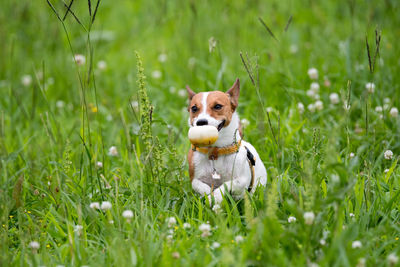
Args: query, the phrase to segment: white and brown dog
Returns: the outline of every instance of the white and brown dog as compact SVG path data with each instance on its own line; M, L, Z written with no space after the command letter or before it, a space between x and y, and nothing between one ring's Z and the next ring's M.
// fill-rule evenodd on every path
M246 190L253 194L258 185L265 185L267 181L267 175L265 167L254 147L250 144L242 140L240 120L236 110L238 103L240 88L239 79L237 79L233 86L226 93L218 91L195 93L187 86L190 103L188 109L190 113L189 124L190 127L207 125L215 126L219 132L219 136L216 142L212 145L208 147L198 147L192 146L188 153L189 173L193 189L201 195L207 195L211 205L212 195L216 203L220 203L226 190L236 199L243 198Z

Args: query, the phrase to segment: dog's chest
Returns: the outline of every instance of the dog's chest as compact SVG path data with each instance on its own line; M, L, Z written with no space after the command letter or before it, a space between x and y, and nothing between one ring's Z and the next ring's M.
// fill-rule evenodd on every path
M236 165L235 163L242 158L241 153L236 153L228 155L219 156L217 160L210 160L207 155L198 152L195 153L193 158L195 170L195 178L200 180L210 186L218 187L225 182L235 178L235 174L238 170L235 170ZM214 179L213 176L214 169L220 175L220 179Z

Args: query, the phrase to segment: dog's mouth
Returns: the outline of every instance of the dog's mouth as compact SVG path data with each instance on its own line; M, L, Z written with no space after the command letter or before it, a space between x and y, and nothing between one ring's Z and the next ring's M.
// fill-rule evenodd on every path
M218 125L217 130L220 131L224 126L226 121L224 120Z

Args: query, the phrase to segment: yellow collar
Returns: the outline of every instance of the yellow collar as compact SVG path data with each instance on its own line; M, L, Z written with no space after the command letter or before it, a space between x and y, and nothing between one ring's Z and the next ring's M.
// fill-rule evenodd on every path
M193 151L197 151L204 154L208 154L210 160L214 160L218 159L218 156L221 155L225 155L232 154L238 152L241 144L241 140L238 141L238 142L226 147L197 147L192 144L192 149Z

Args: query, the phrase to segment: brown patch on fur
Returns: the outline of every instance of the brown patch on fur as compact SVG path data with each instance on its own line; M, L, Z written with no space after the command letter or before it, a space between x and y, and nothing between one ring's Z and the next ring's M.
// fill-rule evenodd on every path
M188 111L190 112L190 124L193 125L193 120L202 112L203 108L202 103L203 93L197 93L199 94L195 94L191 99L190 103L188 107ZM198 109L194 114L191 109L194 106L196 106Z
M191 149L190 148L187 156L189 167L189 172L190 180L192 183L192 181L194 177L194 171L193 154L193 150Z
M220 121L225 120L225 124L224 127L225 127L229 125L232 118L232 114L233 114L235 110L232 106L230 102L230 98L227 94L220 91L212 91L214 92L209 92L209 93L207 97L207 113L212 117ZM216 104L222 105L222 109L215 109Z
M236 108L238 105L238 100L240 92L240 84L239 79L236 79L235 83L233 85L226 93L229 95L233 109L237 109Z
M191 90L191 89L187 84L186 89L188 93L188 96L189 100L193 100L191 99L197 94L195 92Z

